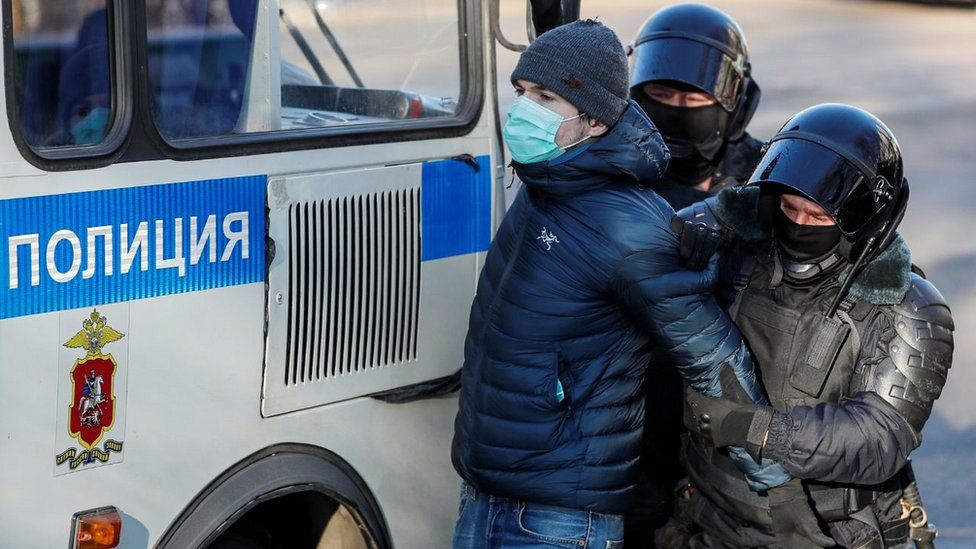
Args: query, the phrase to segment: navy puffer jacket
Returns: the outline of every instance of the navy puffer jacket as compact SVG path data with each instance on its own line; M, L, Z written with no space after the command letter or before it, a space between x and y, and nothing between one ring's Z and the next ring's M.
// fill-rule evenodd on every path
M635 489L644 415L643 382L651 344L662 348L697 389L719 395L718 370L727 363L753 398L761 401L749 356L737 331L711 297L715 271L687 271L680 266L675 236L668 227L673 211L661 197L637 184L659 180L669 157L657 130L634 103L607 135L553 161L514 166L524 185L504 219L488 253L470 315L452 460L462 478L479 490L496 495L576 509L619 514L629 506Z

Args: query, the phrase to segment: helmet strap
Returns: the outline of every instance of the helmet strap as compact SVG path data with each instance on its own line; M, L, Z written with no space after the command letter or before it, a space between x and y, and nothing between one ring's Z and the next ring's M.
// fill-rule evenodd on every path
M837 295L826 313L826 318L830 318L834 316L843 300L847 295L854 280L858 277L868 261L869 253L878 239L875 237L870 238L857 259L854 263L848 275L843 281Z
M870 260L874 258L877 252L886 248L894 238L896 230L904 216L907 206L910 190L907 178L903 180L903 188L897 200L894 213L882 230L880 236L872 237L868 239L847 277L843 282L837 296L825 315L829 318L835 314L842 301L846 296L853 282ZM846 241L842 239L841 246L845 245Z

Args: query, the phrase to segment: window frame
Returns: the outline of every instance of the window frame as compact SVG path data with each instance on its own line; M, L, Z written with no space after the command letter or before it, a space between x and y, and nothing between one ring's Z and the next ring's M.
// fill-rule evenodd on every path
M65 147L66 154L42 155L27 143L22 134L13 83L13 71L5 69L5 79L8 122L15 142L22 155L33 165L45 171L65 171L97 168L119 163L169 159L183 161L228 157L458 137L466 135L474 129L482 112L485 95L483 19L478 0L458 0L458 60L460 64L460 95L456 115L316 129L285 130L214 137L190 138L174 146L161 135L152 116L148 72L148 33L145 1L106 0L115 28L110 30L114 60L112 64L113 92L118 93L114 126L101 144L78 147ZM12 0L3 0L4 64L8 69L13 66Z
M112 163L121 156L131 128L134 115L134 105L130 83L132 79L132 63L131 52L127 46L130 34L130 9L126 1L105 0L108 18L109 60L109 76L111 84L111 124L101 142L87 145L56 147L36 147L28 143L22 132L20 116L15 88L13 21L12 0L4 0L2 5L3 25L3 54L6 109L9 126L15 144L23 156L34 166L50 171L70 169L79 164L97 163L102 166Z

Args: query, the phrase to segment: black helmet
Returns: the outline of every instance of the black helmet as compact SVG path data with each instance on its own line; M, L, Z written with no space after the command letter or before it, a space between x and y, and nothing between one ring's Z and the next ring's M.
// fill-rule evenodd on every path
M689 3L670 6L657 11L645 22L633 47L633 64L630 84L632 98L643 104L646 97L642 85L654 81L676 82L712 95L728 114L727 121L721 132L724 142L740 140L759 103L760 89L752 78L747 45L743 34L737 23L724 12L706 5Z
M784 192L796 193L815 202L833 218L842 234L838 252L857 267L868 262L887 246L904 214L908 198L908 183L904 176L901 150L892 132L878 118L859 108L838 104L822 104L804 110L792 117L766 145L762 159L750 179L748 184L760 186L766 199L760 206L760 221L768 227L771 222L771 203L768 199Z

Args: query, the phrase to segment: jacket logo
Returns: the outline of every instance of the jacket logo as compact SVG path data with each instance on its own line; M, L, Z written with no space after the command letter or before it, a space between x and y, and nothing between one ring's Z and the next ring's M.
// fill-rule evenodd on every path
M536 237L537 240L541 240L546 246L546 250L548 251L552 249L552 244L559 244L560 242L557 236L543 227L540 235Z

